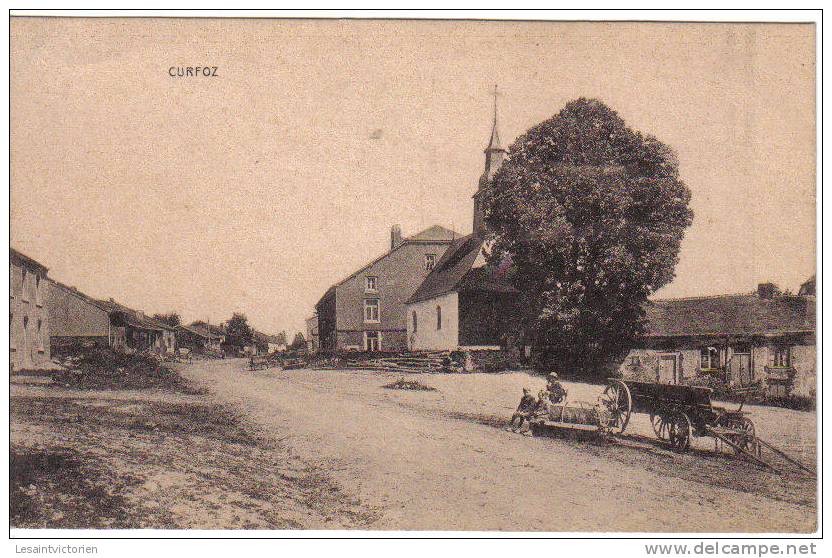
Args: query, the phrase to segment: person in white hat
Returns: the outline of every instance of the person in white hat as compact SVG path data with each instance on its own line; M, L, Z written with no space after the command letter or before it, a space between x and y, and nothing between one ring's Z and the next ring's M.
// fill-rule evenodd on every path
M561 403L565 401L568 395L567 391L558 380L558 375L555 371L548 374L547 385L547 391L551 402L555 404Z

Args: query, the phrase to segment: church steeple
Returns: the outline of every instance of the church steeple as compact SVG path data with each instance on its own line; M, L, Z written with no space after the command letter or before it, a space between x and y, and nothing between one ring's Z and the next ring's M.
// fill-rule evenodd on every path
M499 168L505 155L506 150L502 148L500 141L498 127L498 122L497 99L499 95L497 85L494 86L493 119L491 136L488 145L484 151L486 158L484 176L490 181L494 174Z
M480 178L478 191L474 196L474 234L483 235L485 231L484 218L484 212L480 198L482 193L489 185L494 175L500 166L507 151L501 147L498 128L497 98L499 94L496 84L493 93L494 97L492 130L488 146L484 149L485 157L485 170Z

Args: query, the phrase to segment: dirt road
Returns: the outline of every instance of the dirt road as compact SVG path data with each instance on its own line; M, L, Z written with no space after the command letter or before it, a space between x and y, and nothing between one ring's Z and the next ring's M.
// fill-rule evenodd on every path
M641 436L650 428L643 417L637 417L629 430L636 434L614 442L578 442L566 439L530 438L502 430L505 418L509 416L524 384L537 391L543 381L520 373L495 375L408 375L438 390L433 392L401 391L381 388L398 377L374 372L246 370L243 361L201 361L182 369L185 375L207 387L222 402L231 403L300 458L328 471L345 491L380 511L370 529L688 532L810 532L816 528L815 481L795 476L787 479L706 450L712 446L699 442L698 452L675 454ZM758 419L759 431L773 430L779 443L805 450L804 461L814 460L814 414L767 408ZM568 385L571 399L593 400L601 388L580 384Z

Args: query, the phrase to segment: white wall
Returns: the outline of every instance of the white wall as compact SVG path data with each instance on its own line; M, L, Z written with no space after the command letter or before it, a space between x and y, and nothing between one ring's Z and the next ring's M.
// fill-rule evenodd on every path
M407 305L407 339L411 350L454 350L458 348L459 342L459 318L458 293L452 292L441 296L412 304ZM437 330L437 307L441 307L442 328ZM413 312L417 315L418 328L414 333Z

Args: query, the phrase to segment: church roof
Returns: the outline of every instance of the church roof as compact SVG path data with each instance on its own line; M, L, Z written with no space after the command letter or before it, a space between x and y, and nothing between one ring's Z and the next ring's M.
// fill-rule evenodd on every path
M466 290L485 290L495 292L516 292L507 279L505 274L510 266L510 261L493 269L489 266L474 268L483 246L484 240L475 234L471 234L453 241L434 268L407 302L409 304L430 299L453 291Z
M486 150L503 150L501 146L496 118L496 113L493 124L491 136Z

